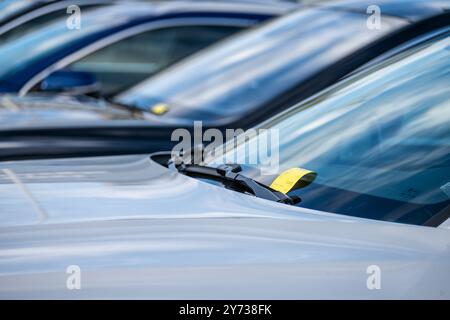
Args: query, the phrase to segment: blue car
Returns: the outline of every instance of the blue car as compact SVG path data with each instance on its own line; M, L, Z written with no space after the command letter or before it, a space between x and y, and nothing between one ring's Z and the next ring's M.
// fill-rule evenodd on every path
M0 59L9 63L0 65L0 92L16 92L22 95L32 91L42 91L86 93L94 92L106 96L117 93L150 76L171 64L223 38L243 29L279 15L298 6L290 3L271 3L242 1L224 2L171 1L158 3L148 2L115 2L87 12L81 11L80 28L70 29L67 23L69 16L65 10L60 11L61 17L15 40L0 44Z

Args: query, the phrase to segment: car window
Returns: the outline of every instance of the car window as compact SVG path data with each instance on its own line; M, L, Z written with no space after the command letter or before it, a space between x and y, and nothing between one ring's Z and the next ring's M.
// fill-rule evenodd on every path
M101 95L111 95L121 91L145 79L164 68L177 61L241 29L229 26L212 26L200 25L198 26L189 26L175 27L153 30L124 39L101 49L71 64L68 69L93 73L101 84Z
M450 197L450 37L448 33L444 37L410 49L380 65L350 78L313 99L261 125L266 128L277 130L280 141L272 145L269 154L279 156L279 167L274 174L264 174L263 165L259 157L256 165L251 165L243 172L269 186L279 174L288 169L301 168L317 172L317 178L307 186L292 190L287 194L300 196L302 200L298 206L359 217L421 225L436 225L448 217ZM245 153L250 143L260 145L264 136L259 136L246 143L242 143L222 156L211 160L206 164L224 163L224 159L236 159L236 162L245 164L256 157L254 148Z

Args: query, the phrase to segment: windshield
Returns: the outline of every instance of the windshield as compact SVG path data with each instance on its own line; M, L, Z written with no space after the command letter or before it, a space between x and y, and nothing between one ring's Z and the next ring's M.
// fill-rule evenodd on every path
M366 27L366 16L358 13L334 11L325 12L317 9L300 10L300 11L278 19L260 28L243 33L175 66L168 70L136 86L116 97L117 102L147 109L159 103L166 103L170 110L163 115L169 117L199 120L222 119L229 117L241 117L241 113L248 113L293 87L320 70L344 57L348 54L384 35L397 25L397 21L383 20L383 28L375 33Z
M299 206L352 216L421 225L438 225L448 214L450 202L450 35L410 49L373 69L350 78L306 103L297 106L260 126L278 131L279 143L272 147L270 154L279 154L279 166L275 174L263 174L261 159L256 160L257 165L245 166L243 173L269 186L281 172L293 168L301 168L313 171L318 175L312 183L304 187L291 190L288 194L302 197ZM228 142L224 157L216 157L206 161L206 165L217 165L227 159L234 159L238 163L245 164L256 157L254 149L247 147L256 141L260 146L263 138L260 134L245 143L239 143L235 149Z

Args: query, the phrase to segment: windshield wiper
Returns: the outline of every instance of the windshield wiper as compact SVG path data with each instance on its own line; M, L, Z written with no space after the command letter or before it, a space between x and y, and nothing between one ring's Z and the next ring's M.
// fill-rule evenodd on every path
M174 168L179 172L186 175L214 180L223 183L226 188L241 192L248 192L257 197L286 204L294 205L302 201L298 196L289 196L273 189L253 179L240 174L242 170L241 166L237 164L227 164L221 165L216 168L212 167L193 164L186 164L182 162L179 164L172 163L168 166Z
M122 109L127 109L125 110L129 111L135 115L142 115L144 112L144 110L136 106L129 104L125 104L114 99L114 98L107 96L102 96L101 99L112 105L116 106Z

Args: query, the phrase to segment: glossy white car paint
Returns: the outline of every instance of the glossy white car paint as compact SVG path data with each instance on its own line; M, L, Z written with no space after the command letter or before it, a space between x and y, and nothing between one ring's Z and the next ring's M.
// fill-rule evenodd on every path
M12 162L0 163L0 299L30 298L83 298L222 299L305 299L425 298L450 299L450 233L447 223L435 228L374 221L315 211L276 203L232 191L173 172L151 161L147 155L97 158ZM70 275L65 271L70 264L81 267L81 290L69 290L65 284ZM367 289L367 268L373 264L380 268L380 289Z

